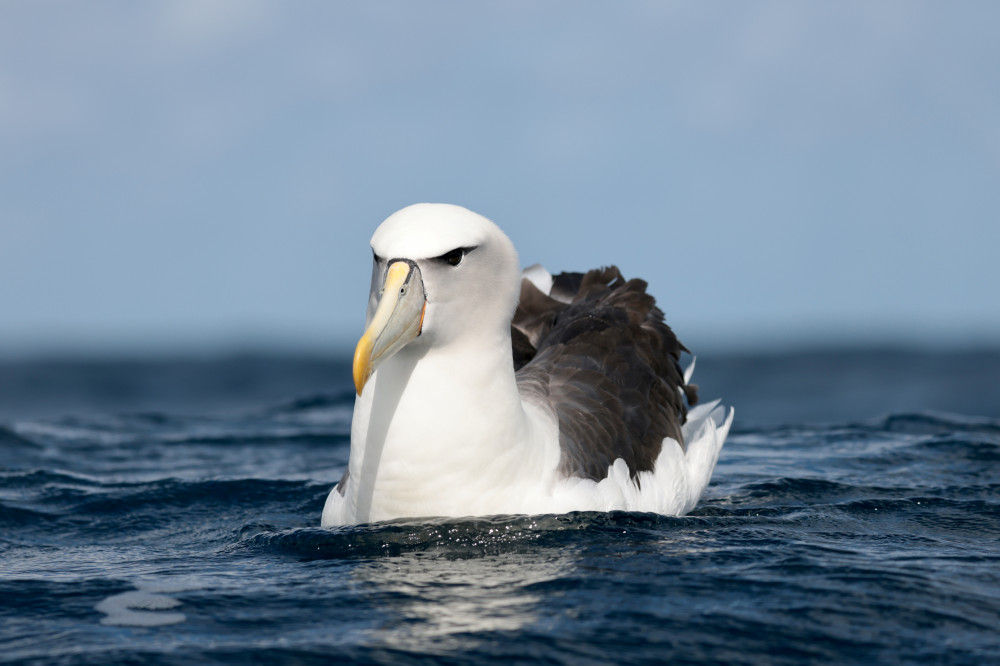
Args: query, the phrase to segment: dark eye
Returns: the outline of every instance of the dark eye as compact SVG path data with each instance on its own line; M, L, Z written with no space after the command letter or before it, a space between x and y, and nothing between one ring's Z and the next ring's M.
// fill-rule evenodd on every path
M465 256L467 251L466 248L457 248L436 258L437 260L448 264L452 266L457 266L461 263Z

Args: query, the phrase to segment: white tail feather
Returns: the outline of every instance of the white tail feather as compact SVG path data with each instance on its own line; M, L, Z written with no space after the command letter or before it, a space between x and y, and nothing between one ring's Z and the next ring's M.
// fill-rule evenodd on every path
M684 372L684 383L689 384L693 375L695 367L696 361L696 357L692 356L691 362L687 369Z

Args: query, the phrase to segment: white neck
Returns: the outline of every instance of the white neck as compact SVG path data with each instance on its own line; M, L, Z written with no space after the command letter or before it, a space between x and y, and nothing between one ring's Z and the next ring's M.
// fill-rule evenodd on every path
M467 336L444 347L411 345L383 363L358 401L352 429L350 471L354 509L358 521L384 520L400 515L472 515L478 505L495 506L511 497L512 490L526 482L536 483L556 463L541 442L535 419L526 414L517 389L510 349L509 331L489 341L480 336Z

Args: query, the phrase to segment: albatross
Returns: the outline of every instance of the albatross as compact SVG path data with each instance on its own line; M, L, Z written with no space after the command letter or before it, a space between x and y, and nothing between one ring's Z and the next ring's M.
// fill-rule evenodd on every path
M521 271L514 245L495 223L465 208L447 204L415 204L393 214L377 228L371 240L373 267L366 326L354 354L353 375L356 391L348 469L329 495L322 514L323 526L363 523L403 518L625 510L681 515L693 509L707 485L734 416L717 402L698 405L697 388L690 383L693 364L683 372L679 360L685 350L639 279L625 280L616 267L553 276L539 265Z

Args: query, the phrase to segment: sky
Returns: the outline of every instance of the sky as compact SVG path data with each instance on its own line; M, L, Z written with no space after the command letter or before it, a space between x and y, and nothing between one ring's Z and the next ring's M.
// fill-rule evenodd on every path
M539 262L554 272L617 264L627 277L642 277L688 347L743 349L874 343L956 347L1000 342L1000 40L1000 4L992 2L525 2L261 2L254 0L187 0L172 2L9 2L0 4L0 357L64 354L208 353L277 350L343 353L361 334L370 276L369 237L381 220L408 204L425 201L461 204L491 218L512 238L524 266Z

